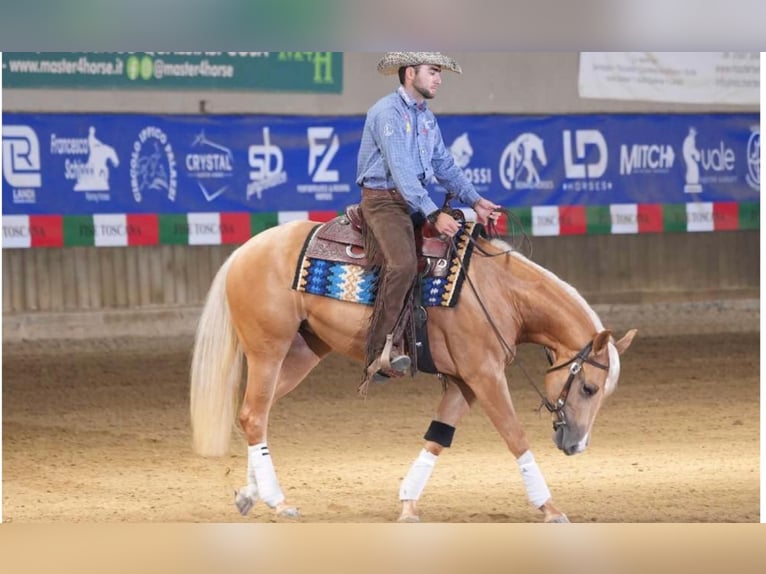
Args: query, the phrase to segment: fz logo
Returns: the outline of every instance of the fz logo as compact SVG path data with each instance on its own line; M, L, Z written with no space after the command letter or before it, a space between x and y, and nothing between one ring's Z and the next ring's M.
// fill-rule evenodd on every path
M307 131L307 135L309 146L309 157L308 172L311 176L314 183L328 183L339 182L339 174L338 170L331 170L329 167L339 149L339 138L332 127L310 127Z
M17 189L26 188L38 188L42 186L40 150L39 142L35 131L30 127L22 125L7 125L2 127L2 155L3 175L10 186Z
M600 131L589 129L584 130L576 130L574 136L574 142L572 142L572 132L568 130L563 130L563 140L565 171L566 179L596 179L604 175L607 167L607 146L604 138ZM592 153L589 158L589 148L595 147L598 153L598 158L591 161L585 161L592 158Z

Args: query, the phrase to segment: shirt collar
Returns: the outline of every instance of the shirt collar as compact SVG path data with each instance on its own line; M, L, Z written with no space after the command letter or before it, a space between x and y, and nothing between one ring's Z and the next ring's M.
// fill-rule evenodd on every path
M400 85L397 90L397 92L404 102L408 108L415 108L419 111L425 111L427 108L427 103L425 100L419 105L406 91L402 85Z

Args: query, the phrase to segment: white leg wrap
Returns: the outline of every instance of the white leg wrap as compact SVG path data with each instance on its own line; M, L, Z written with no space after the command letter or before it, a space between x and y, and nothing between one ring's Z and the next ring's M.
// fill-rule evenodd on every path
M438 457L424 449L422 449L418 457L413 463L401 484L399 494L400 501L409 500L418 501L433 470Z
M263 501L269 506L273 508L285 499L278 482L272 459L266 443L260 443L248 447L248 479L256 484L258 494Z
M539 508L551 498L550 492L532 453L528 450L519 457L517 461L527 493L529 499L535 508Z

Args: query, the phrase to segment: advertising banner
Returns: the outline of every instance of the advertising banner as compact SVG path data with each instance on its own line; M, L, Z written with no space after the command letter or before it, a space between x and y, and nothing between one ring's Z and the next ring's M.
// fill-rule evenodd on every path
M21 246L240 242L259 230L292 219L327 219L360 199L356 180L356 159L364 120L362 116L176 116L6 113L2 130L4 247ZM534 235L757 229L760 198L760 138L758 114L673 115L481 116L441 116L438 126L456 162L481 194L516 211ZM444 190L433 181L434 198L439 204ZM51 230L45 238L30 230ZM113 236L98 235L112 225Z
M270 91L341 93L343 84L343 52L4 52L3 57L3 88L140 89L166 89Z
M760 54L756 52L582 52L580 56L579 81L579 96L586 98L593 98L702 104L728 104L758 106L760 101Z

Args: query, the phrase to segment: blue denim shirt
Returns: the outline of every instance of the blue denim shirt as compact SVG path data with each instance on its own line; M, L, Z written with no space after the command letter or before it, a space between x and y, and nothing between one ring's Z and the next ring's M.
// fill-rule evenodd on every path
M445 146L435 117L424 102L418 105L401 86L396 91L382 98L370 108L367 114L359 151L356 183L361 187L373 189L396 189L406 200L412 211L428 215L438 209L424 186L435 179L449 191L455 193L462 203L471 206L481 198L461 169L457 167L450 152Z

